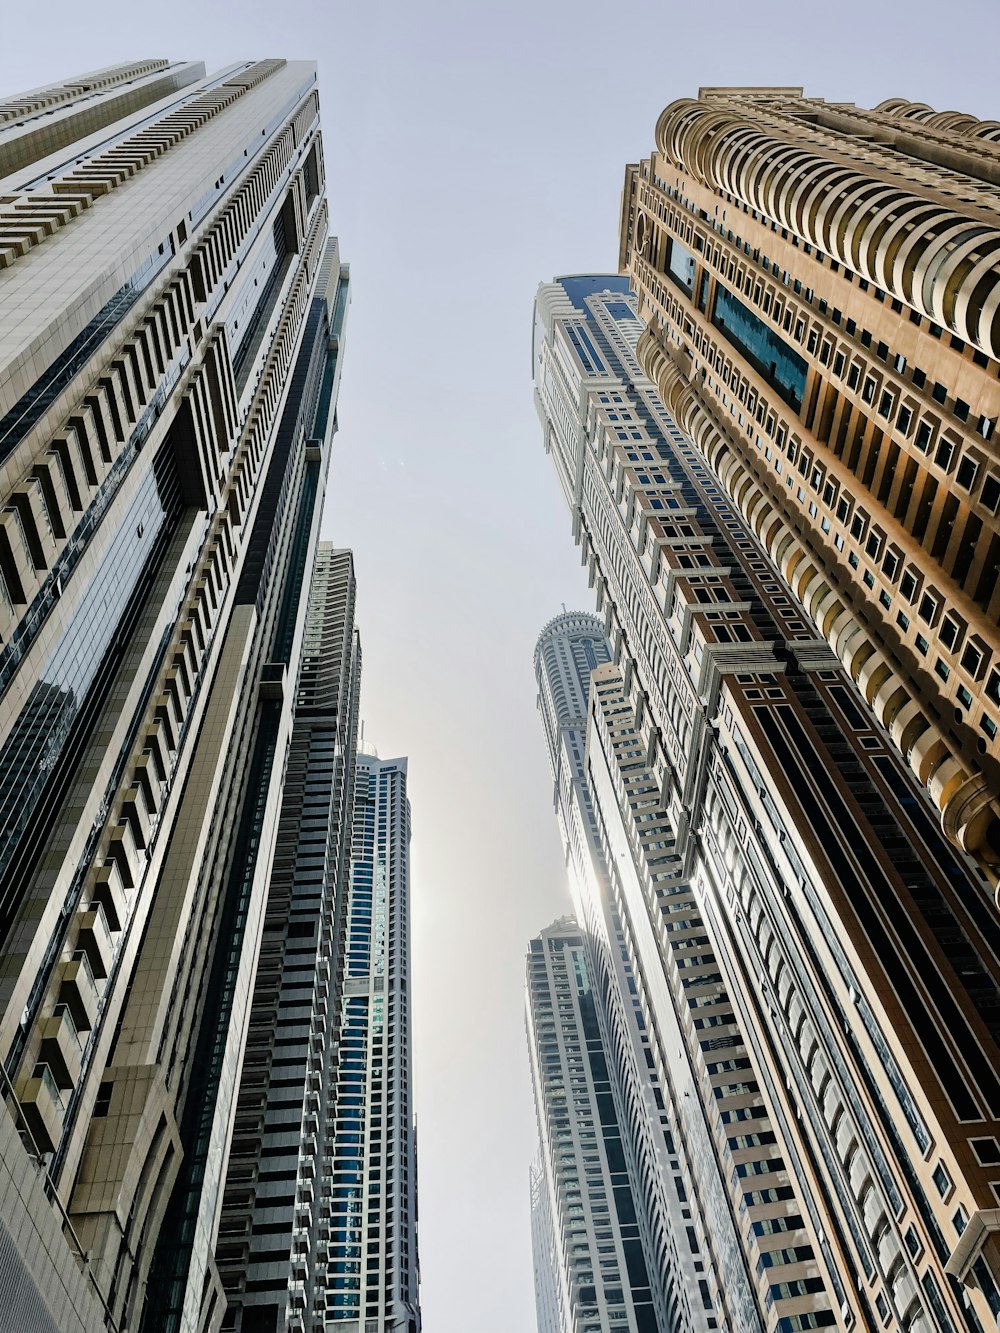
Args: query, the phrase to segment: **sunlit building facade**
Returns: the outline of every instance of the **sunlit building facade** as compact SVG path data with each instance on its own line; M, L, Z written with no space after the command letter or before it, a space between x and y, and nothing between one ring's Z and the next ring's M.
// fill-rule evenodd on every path
M622 278L600 277L545 283L536 297L535 362L537 400L549 451L571 510L573 530L594 585L615 660L592 674L586 756L588 781L608 866L631 929L648 1003L652 1061L672 1107L671 1131L687 1137L689 1161L705 1164L707 1146L725 1193L717 1234L735 1216L741 1255L720 1293L748 1293L765 1328L877 1328L976 1332L993 1327L1000 1304L989 1267L1000 1180L997 1094L1000 930L980 859L967 857L944 838L933 805L824 637L816 629L694 440L679 428L639 363L645 326ZM708 1245L716 1231L708 1192L701 1201ZM746 1311L718 1309L734 1328L749 1327ZM686 1059L678 1063L670 1023L680 1024Z
M655 154L626 173L620 263L633 282L648 329L637 358L681 428L690 436L790 587L809 624L843 664L908 767L932 799L947 838L970 853L992 885L1000 872L1000 632L1000 461L995 430L1000 407L1000 124L891 97L872 110L805 97L799 88L714 88L670 104L658 119Z
M593 998L628 1177L634 1185L635 1222L649 1278L651 1303L660 1329L717 1328L716 1310L723 1302L714 1254L725 1249L742 1262L733 1224L727 1238L716 1220L710 1245L705 1242L705 1224L699 1205L702 1193L692 1183L686 1140L671 1132L671 1104L676 1101L672 1086L661 1084L650 1045L658 1039L644 1017L650 1003L630 916L624 908L616 871L608 865L602 837L602 813L594 804L586 761L589 694L594 672L612 662L603 622L593 614L564 612L545 625L533 653L540 713L553 779L553 798L567 865L569 885L590 974L596 979ZM739 1284L733 1281L730 1262L726 1300L739 1303ZM744 1293L743 1310L747 1331L754 1327L749 1291Z
M199 64L153 60L114 67L0 102L0 1053L6 1112L0 1119L3 1269L24 1303L26 1329L218 1329L227 1302L213 1256L240 1069L277 830L312 568L335 425L348 277L328 228L315 66L281 60L242 61L208 78Z

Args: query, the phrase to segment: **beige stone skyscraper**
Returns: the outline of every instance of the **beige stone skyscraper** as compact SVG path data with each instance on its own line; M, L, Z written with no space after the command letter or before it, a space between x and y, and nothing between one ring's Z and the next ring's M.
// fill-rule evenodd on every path
M994 886L1000 866L1000 632L1000 459L995 431L1000 402L1000 124L890 98L872 111L804 97L798 88L710 89L667 106L656 126L656 153L626 172L621 231L621 264L632 280L647 327L637 357L679 425L690 435L789 584L806 615L847 669L937 808L947 837L971 854Z

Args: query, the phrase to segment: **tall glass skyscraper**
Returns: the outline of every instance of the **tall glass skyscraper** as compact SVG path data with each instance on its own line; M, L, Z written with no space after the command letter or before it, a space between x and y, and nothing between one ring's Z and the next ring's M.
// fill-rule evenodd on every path
M416 1139L412 1105L411 1064L409 881L410 814L406 759L381 760L371 752L358 755L348 896L345 909L345 959L336 1088L317 1196L326 1254L325 1312L326 1324L346 1333L419 1333L421 1325L418 1288Z
M614 660L592 673L586 753L588 779L606 862L633 945L641 1009L650 1032L650 1061L664 1091L669 1131L684 1140L720 1282L712 1297L720 1322L734 1328L882 1327L974 1333L993 1326L1000 1303L989 1266L1000 1179L996 1087L1000 938L990 891L977 862L947 843L923 791L825 639L820 637L704 455L669 415L635 354L644 326L623 278L566 278L540 287L535 308L535 389L546 438L597 593Z
M268 892L232 1138L216 1257L229 1303L222 1327L241 1333L311 1329L323 1325L330 1268L328 1261L329 1219L321 1219L316 1196L318 1180L329 1160L327 1141L335 1112L333 1094L337 1055L344 961L342 943L347 900L356 764L361 655L354 623L355 583L352 553L320 543L310 591L280 820Z
M6 1112L0 1119L1 1253L28 1328L184 1330L218 1327L226 1300L213 1255L276 834L306 622L306 603L336 418L348 278L328 229L315 67L265 59L238 63L207 79L200 65L151 60L104 70L0 102L0 1064Z

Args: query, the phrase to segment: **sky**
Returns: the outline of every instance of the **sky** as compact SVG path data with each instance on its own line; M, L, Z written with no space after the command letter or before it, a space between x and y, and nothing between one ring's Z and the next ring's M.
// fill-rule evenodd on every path
M537 283L562 273L614 271L623 166L650 153L656 117L666 104L707 84L803 85L807 94L870 106L893 95L1000 119L993 58L1000 38L999 0L843 0L839 3L719 0L710 6L633 0L173 0L166 6L123 0L48 0L43 11L19 5L6 14L0 53L0 93L9 94L127 59L202 59L210 72L236 60L276 55L318 61L331 222L353 275L343 382L323 536L355 550L364 668L362 703L367 737L385 758L407 754L412 808L413 992L423 1322L426 1333L533 1333L527 1169L536 1143L523 1024L523 958L530 937L570 907L535 696L531 650L544 623L562 609L593 609L532 402L530 347L532 300Z

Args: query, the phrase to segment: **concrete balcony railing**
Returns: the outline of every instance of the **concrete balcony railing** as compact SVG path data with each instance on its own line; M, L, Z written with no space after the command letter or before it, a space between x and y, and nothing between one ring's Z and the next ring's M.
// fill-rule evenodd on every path
M58 1006L53 1014L41 1024L41 1058L51 1071L59 1088L65 1090L74 1086L80 1075L82 1064L83 1043L68 1006L63 1004Z
M99 997L94 975L86 954L80 949L71 959L63 963L59 995L59 1003L67 1007L77 1028L89 1031L93 1026L96 1017Z
M114 955L114 947L103 906L99 903L89 909L80 919L80 926L77 941L77 948L85 954L90 965L93 977L103 979L108 976Z
M91 903L100 905L103 909L106 921L110 930L117 932L123 929L128 913L128 908L125 887L117 863L110 859L97 870L90 889Z
M48 1065L40 1064L35 1067L34 1073L20 1086L19 1099L21 1113L38 1150L42 1152L50 1152L54 1150L61 1136L65 1106L56 1079Z

